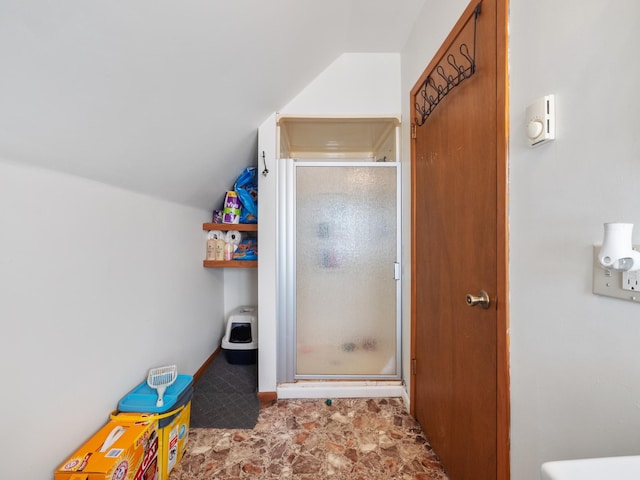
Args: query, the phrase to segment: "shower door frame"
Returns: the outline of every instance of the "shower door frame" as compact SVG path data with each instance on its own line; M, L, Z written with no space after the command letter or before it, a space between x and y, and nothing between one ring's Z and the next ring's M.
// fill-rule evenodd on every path
M288 383L300 380L400 380L402 376L402 288L401 259L402 255L401 176L401 162L392 162L325 160L306 159L302 160L288 158L280 160L283 168L279 168L278 217L278 253L277 257L278 307L278 349L277 362L278 368L277 379L278 383ZM297 374L296 285L296 169L307 167L359 167L394 168L396 172L396 254L395 263L389 266L389 275L394 277L396 287L395 354L396 369L394 374L311 374L303 375Z

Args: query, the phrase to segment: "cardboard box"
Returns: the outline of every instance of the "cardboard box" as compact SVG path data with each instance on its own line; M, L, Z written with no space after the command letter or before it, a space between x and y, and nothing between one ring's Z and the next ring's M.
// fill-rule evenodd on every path
M157 421L137 423L110 421L80 447L74 454L61 464L54 475L54 480L158 480L158 451L159 445Z
M182 459L188 438L190 419L191 401L189 400L181 411L172 417L167 419L168 423L159 429L159 440L158 459L160 475L160 480L167 480L170 473L178 462ZM159 423L162 424L162 419Z
M159 441L158 452L158 480L167 480L171 471L181 459L184 453L188 439L190 419L191 403L193 395L193 376L180 374L173 384L167 388L164 397L164 406L156 407L157 391L149 387L145 381L141 383L124 397L120 401L118 406L120 411L117 415L112 415L111 419L115 421L126 421L133 422L153 419L158 421L157 433Z

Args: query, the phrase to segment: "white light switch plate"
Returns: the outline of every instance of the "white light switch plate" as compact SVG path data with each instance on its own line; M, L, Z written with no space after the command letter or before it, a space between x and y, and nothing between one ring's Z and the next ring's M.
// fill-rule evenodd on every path
M636 291L628 290L623 288L623 276L627 276L622 272L618 272L611 270L606 270L601 267L598 261L598 253L601 247L600 245L593 246L593 293L596 294L640 303L640 291ZM634 249L639 250L640 245L633 245Z

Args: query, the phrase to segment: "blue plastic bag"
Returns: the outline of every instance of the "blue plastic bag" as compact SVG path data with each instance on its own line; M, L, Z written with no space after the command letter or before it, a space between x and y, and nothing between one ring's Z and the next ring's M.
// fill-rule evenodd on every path
M253 237L248 237L250 238L242 239L233 255L234 260L258 260L258 247L257 238Z
M257 223L258 211L257 205L258 197L257 167L246 167L237 179L234 188L242 205L240 217L240 223Z

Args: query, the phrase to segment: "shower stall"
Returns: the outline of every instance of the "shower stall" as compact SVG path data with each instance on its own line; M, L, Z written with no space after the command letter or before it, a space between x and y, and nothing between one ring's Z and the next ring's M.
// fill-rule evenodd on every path
M363 153L363 146L349 149L334 136L323 142L335 147L333 155L323 154L313 158L319 152L288 152L287 158L280 158L279 181L279 281L279 382L293 382L309 380L400 380L401 364L400 185L400 166L395 152L396 128L386 128L383 141L371 134L366 138L378 140L379 146L386 145L385 155ZM356 135L352 132L347 140L353 142Z

